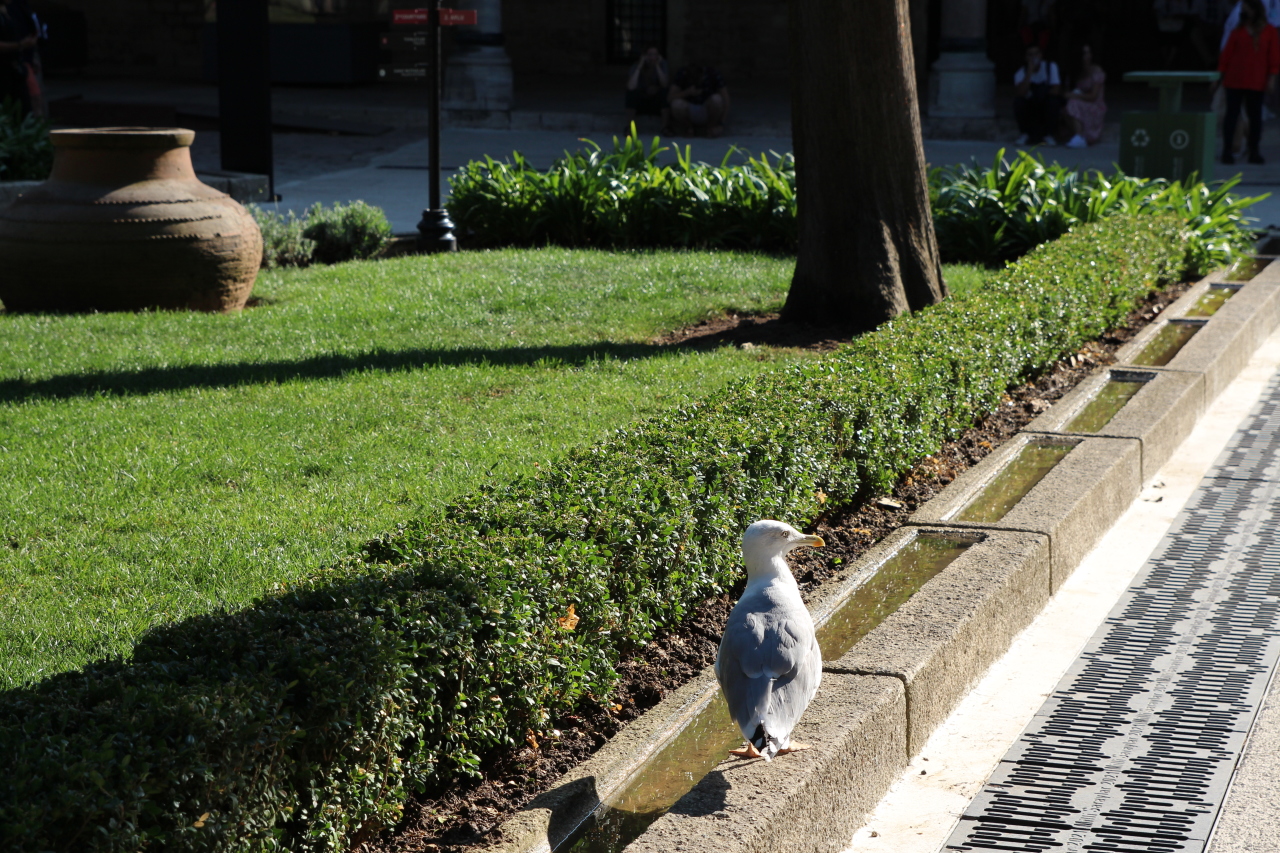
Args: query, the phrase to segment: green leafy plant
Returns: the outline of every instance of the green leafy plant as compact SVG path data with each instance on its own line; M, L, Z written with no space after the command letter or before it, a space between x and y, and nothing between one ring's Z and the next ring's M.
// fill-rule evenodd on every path
M690 148L675 149L676 161L663 166L658 159L667 150L656 136L647 147L635 134L613 141L612 152L587 139L585 150L563 155L545 173L533 168L518 151L505 163L488 158L466 164L452 180L449 210L470 245L556 245L625 248L665 247L734 248L770 251L794 251L796 244L794 163L790 155L745 156L745 162L730 164L745 154L732 148L718 167L692 160Z
M368 259L378 255L392 241L392 228L383 211L362 201L347 204L335 203L330 209L317 202L299 219L292 210L284 214L251 204L248 208L258 224L263 236L263 267L301 267L316 263L332 264L352 260Z
M307 210L302 236L314 242L313 259L320 263L331 264L374 257L392 241L392 229L383 211L362 201L356 201L348 204L335 203L331 209L317 203Z
M47 180L52 168L54 152L49 136L50 125L47 120L32 113L23 116L20 104L12 99L6 99L0 106L0 181Z
M209 614L150 631L127 660L110 660L0 696L0 747L10 772L0 775L0 845L10 849L345 849L360 832L392 823L409 789L438 791L461 774L474 773L483 755L541 729L585 697L608 698L620 655L682 619L698 601L731 585L739 571L737 541L746 522L777 516L805 523L836 504L879 492L1000 402L1003 392L1112 326L1150 290L1182 268L1185 219L1179 216L1113 217L1038 248L982 285L863 336L829 356L739 383L575 452L537 475L491 486L368 544L363 555L339 562L240 611ZM562 618L572 605L581 621L573 628Z
M488 158L466 164L453 179L449 207L467 245L742 248L793 253L797 247L795 164L791 155L762 155L731 165L742 153L732 149L718 166L692 161L689 149L677 150L675 163L660 165L658 156L667 150L656 137L647 146L633 134L621 140L614 138L611 152L586 139L586 149L559 157L546 172L537 170L517 151L505 163ZM1192 176L1183 182L1074 171L1022 151L1010 162L1000 150L991 168L968 165L934 168L929 171L929 193L943 261L996 265L1015 259L1041 243L1057 238L1075 225L1123 214L1179 214L1186 220L1187 269L1202 273L1248 251L1252 238L1244 210L1259 199L1232 196L1238 178L1210 186Z
M991 264L1013 260L1041 243L1056 238L1077 224L1094 222L1111 215L1183 215L1187 228L1187 267L1200 275L1215 267L1228 264L1240 254L1249 251L1252 237L1243 211L1266 196L1242 198L1230 194L1240 177L1208 186L1192 174L1184 182L1130 177L1118 171L1110 175L1095 170L1076 172L1023 151L1009 161L1001 149L990 168L962 165L930 170L935 227L941 254L947 261Z
M259 226L263 240L263 251L262 268L309 266L312 260L316 242L304 236L305 220L299 220L291 209L285 214L265 209L255 204L248 204L247 208Z

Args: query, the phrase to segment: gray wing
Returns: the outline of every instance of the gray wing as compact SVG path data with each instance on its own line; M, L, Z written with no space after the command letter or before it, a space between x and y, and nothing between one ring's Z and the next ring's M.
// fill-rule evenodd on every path
M816 641L811 617L798 595L788 596L770 586L740 600L729 617L716 662L716 672L732 717L746 739L755 742L760 736L760 726L781 750L789 745L791 732L819 687L821 676L821 655Z

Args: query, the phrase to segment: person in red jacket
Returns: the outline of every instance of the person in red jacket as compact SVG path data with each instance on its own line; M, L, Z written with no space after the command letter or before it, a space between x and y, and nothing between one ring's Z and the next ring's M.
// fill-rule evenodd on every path
M1263 91L1275 90L1276 73L1280 73L1280 38L1275 27L1269 25L1261 0L1241 0L1240 24L1231 33L1219 57L1220 82L1226 93L1226 110L1223 127L1224 145L1222 164L1234 164L1231 148L1242 102L1248 113L1248 161L1257 165L1265 162L1259 151L1262 122Z

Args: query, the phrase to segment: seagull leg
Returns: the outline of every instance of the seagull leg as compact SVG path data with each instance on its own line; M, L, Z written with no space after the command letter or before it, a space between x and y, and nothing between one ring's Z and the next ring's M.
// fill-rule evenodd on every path
M735 756L743 758L757 758L762 757L761 754L752 743L748 742L744 748L729 751L729 754Z
M810 745L798 742L792 742L788 748L778 750L778 755L807 750L812 748Z

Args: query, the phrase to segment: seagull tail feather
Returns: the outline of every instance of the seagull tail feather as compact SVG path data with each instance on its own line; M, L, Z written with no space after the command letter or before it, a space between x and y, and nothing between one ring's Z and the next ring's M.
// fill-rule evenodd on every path
M760 721L751 739L752 743L759 752L766 762L770 762L776 755L781 747L781 742L773 735L767 732L764 722Z

